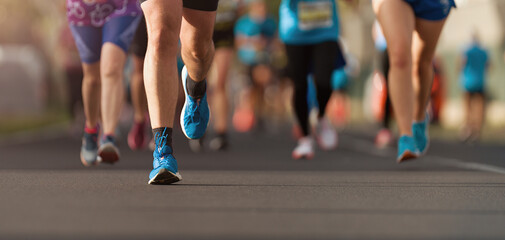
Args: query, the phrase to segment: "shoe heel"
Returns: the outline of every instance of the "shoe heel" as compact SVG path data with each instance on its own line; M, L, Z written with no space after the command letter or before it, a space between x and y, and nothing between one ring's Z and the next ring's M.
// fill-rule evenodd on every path
M104 144L100 149L98 155L101 159L101 162L109 164L113 164L119 161L120 155L119 157L119 152L117 148L111 144Z

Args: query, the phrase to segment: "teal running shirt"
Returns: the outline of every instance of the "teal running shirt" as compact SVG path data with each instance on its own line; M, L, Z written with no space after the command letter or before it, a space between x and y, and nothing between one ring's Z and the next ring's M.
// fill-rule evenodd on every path
M279 11L279 34L282 41L287 44L302 45L316 44L327 41L337 41L339 34L339 24L337 7L335 0L282 0Z

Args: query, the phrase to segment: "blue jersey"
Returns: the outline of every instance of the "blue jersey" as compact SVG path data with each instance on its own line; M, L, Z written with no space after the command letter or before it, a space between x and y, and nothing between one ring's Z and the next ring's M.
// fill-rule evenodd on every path
M235 36L242 37L246 38L248 43L244 45L239 47L238 52L238 56L240 61L246 64L251 65L264 61L263 56L266 55L261 52L266 51L269 49L257 49L256 45L257 41L262 41L265 37L267 41L271 40L275 37L277 29L276 21L272 18L268 17L262 20L257 20L245 15L238 20L234 28Z
M484 90L484 84L486 76L486 69L489 61L487 51L478 44L474 43L467 48L464 53L464 57L466 61L462 71L461 79L463 87L468 91L477 91L479 92Z
M280 20L279 27L279 34L282 41L287 44L299 45L316 44L327 41L337 41L339 34L339 24L337 7L335 0L282 0L279 11L279 16Z

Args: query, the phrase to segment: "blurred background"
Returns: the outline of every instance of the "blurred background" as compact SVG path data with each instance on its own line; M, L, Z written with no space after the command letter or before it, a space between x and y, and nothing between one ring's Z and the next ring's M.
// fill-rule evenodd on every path
M65 0L0 0L0 101L0 135L52 126L61 126L79 134L82 129L82 110L80 106L80 80L79 59L68 28L65 13ZM460 59L465 47L471 43L473 35L477 35L488 52L491 60L486 85L486 98L487 108L482 137L482 142L505 142L505 96L505 64L504 60L505 0L459 0L457 9L451 12L441 38L437 53L437 64L440 68L441 82L438 92L438 121L431 133L436 137L458 140L464 122L463 91L460 82ZM375 20L370 1L339 2L342 43L359 66L356 73L351 75L347 90L349 101L339 115L349 128L365 125L378 128L379 120L373 111L373 85L372 77L376 66L374 62L376 52L371 32ZM269 11L273 17L277 17L279 0L268 0ZM127 106L124 112L126 119L131 119L131 112ZM234 77L240 78L238 73L232 71L232 83ZM291 115L287 112L286 116L288 122ZM282 65L281 57L278 64Z

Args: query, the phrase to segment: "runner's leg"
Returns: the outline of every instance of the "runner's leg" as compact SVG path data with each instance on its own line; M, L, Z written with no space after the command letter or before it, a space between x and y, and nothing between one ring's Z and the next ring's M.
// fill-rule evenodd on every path
M82 84L82 90L83 102L86 119L86 128L95 128L98 124L100 116L100 106L101 92L100 69L100 62L97 62L89 64L87 63L82 63L84 76Z
M85 126L80 154L81 161L84 166L97 165L98 156L98 124L100 116L100 94L101 90L100 67L100 54L102 42L102 28L87 26L75 26L71 25L71 30L79 52L83 68L84 75L82 85L83 105L86 118Z
M123 71L126 60L128 50L141 17L126 16L111 18L103 27L103 44L101 54L101 60L102 96L102 111L103 129L105 135L114 135L122 108L124 100L123 75Z
M102 109L101 109L103 124L103 131L105 135L114 135L122 108L124 99L123 76L123 70L126 59L126 53L119 47L112 43L105 43L102 48L101 72L102 84L102 93L101 97L102 103Z
M337 132L325 116L326 107L332 93L331 81L337 55L338 46L338 42L328 41L330 42L325 42L315 45L313 49L312 56L314 71L314 77L317 93L316 95L318 100L319 108L319 117L316 134L319 147L324 150L331 150L337 147Z
M482 93L477 93L473 98L474 104L473 111L471 112L475 112L475 118L474 122L475 124L473 128L475 138L479 138L481 134L481 130L484 122L485 110L485 95Z
M207 76L209 70L214 56L214 45L212 40L213 30L216 13L215 11L203 11L186 8L183 9L183 17L180 36L181 38L181 52L182 58L187 67L188 75L193 81L198 82L204 81Z
M412 132L411 128L413 117L413 111L412 107L414 101L412 83L412 56L411 52L412 40L412 35L415 25L415 18L412 8L402 0L374 0L373 3L376 14L383 29L384 34L388 44L388 52L390 60L390 69L388 78L391 100L400 132L400 135L406 135L411 136Z
M214 129L217 134L224 134L227 132L228 122L228 116L229 108L227 90L227 80L232 58L234 53L232 48L224 47L218 48L215 53L214 60L216 74L216 78L212 84L213 85L212 96L212 100L211 104L212 108L214 125Z
M150 0L145 2L141 5L145 15L149 37L148 44L144 66L144 80L147 99L151 123L153 129L164 127L172 128L174 123L174 119L178 95L178 88L179 84L176 59L182 12L182 0Z
M85 116L86 116L86 127L90 129L95 128L99 122L100 114L100 94L101 90L100 67L100 55L102 43L102 28L87 26L71 26L71 30L79 52L82 64L84 77L83 76L82 89L82 93Z
M153 155L153 169L149 175L149 184L170 184L181 180L182 178L178 172L177 162L173 156L172 141L172 131L179 90L179 82L176 57L178 50L178 43L182 13L182 0L149 0L141 4L146 19L148 34L148 46L144 66L144 80L150 118L156 146Z
M430 96L433 79L433 60L437 43L441 32L445 22L445 19L440 21L430 21L417 18L413 39L412 50L413 64L412 71L414 92L415 96L414 103L414 120L418 122L424 121L425 117L426 109Z
M181 74L183 87L185 95L185 101L181 113L180 121L183 132L188 139L197 139L202 138L205 133L209 122L210 112L207 101L206 88L206 78L214 56L214 46L212 38L213 34L213 30L216 13L215 9L211 11L190 9L185 7L183 10L183 17L180 36L181 40L181 56L186 65L183 69Z
M134 123L140 123L145 121L145 115L147 111L147 102L144 84L144 79L143 75L144 73L143 69L144 65L144 58L137 56L133 56L133 70L130 87L131 87L131 91L132 103L134 111Z
M314 80L316 88L317 94L317 98L319 106L319 118L324 117L326 109L327 104L330 98L332 93L331 80L332 73L333 73L338 46L337 42L330 41L318 44L313 47L312 57L314 70Z
M308 70L310 62L310 46L306 46L286 45L286 52L288 59L288 75L294 84L293 105L297 120L300 125L302 132L303 136L305 137L309 135L308 111L307 94L308 84L307 82Z
M413 136L415 140L417 148L421 154L425 154L429 146L429 138L428 134L429 124L429 120L426 116L426 109L431 93L433 78L433 60L437 43L444 24L446 20L430 21L417 18L416 21L416 30L413 35L413 44L412 48L413 60L413 84L415 97L413 106L414 112L414 121L412 125Z

